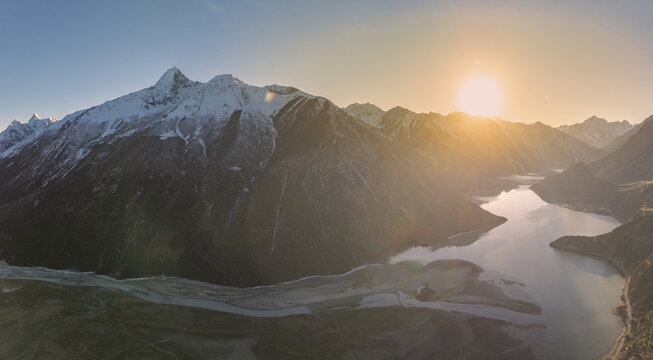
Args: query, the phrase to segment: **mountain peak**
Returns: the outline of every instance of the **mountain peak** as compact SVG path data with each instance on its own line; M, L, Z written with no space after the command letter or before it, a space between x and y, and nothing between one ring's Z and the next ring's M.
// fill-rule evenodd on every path
M246 84L239 79L231 74L222 74L214 77L207 83L216 84L217 84L221 86L238 85L244 85Z
M606 119L595 116L597 115L592 115L592 116L584 121L584 123L591 124L608 123L608 122Z
M53 118L49 117L41 118L38 114L34 113L28 121L26 124L32 128L41 128L50 124L57 120Z
M369 111L379 111L383 112L383 110L374 104L367 102L365 103L353 103L346 107L345 110L349 109L352 110L359 109Z
M28 123L31 122L39 120L41 120L41 119L37 113L33 113L33 114L28 121Z
M190 81L175 65L164 73L156 83L154 87L161 90L168 90L172 89L176 85L184 85Z
M375 105L370 103L354 103L344 108L346 112L355 117L370 125L374 126L378 126L380 123L382 118L386 112L381 109Z
M396 106L387 111L390 112L397 112L399 111L404 112L408 112L413 113L412 111L408 109L401 106Z
M627 121L615 121L611 122L595 115L593 115L582 122L571 125L565 125L558 127L558 129L580 140L597 148L602 148L618 137L624 134L634 126Z
M585 177L587 176L591 176L589 170L584 162L580 161L575 163L563 171L563 174L567 175L576 176L581 175Z

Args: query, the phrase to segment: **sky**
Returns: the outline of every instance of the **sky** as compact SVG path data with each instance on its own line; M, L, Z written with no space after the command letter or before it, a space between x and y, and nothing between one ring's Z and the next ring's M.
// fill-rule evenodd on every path
M248 83L259 86L273 84L287 85L328 98L341 107L354 102L370 102L386 110L398 105L419 112L448 113L459 109L458 92L465 82L476 76L491 77L501 89L501 105L496 115L509 121L542 122L555 126L578 122L595 115L614 121L626 119L636 124L653 113L653 2L645 0L615 1L600 0L504 1L410 1L371 0L351 1L287 0L246 1L196 0L32 1L0 0L0 128L4 128L14 119L25 121L34 113L57 118L152 85L168 68L176 65L192 80L206 81L218 74L230 73Z

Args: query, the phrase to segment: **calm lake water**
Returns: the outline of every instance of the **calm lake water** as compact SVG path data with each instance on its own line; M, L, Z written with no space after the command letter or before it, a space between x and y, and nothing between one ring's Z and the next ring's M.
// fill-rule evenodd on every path
M475 242L468 246L433 249L426 247L414 247L392 258L391 262L413 260L426 263L440 259L465 259L480 266L485 270L484 277L513 278L534 302L540 305L543 313L539 321L545 328L532 332L531 339L537 354L548 359L595 359L609 350L622 330L622 325L612 310L619 303L624 281L616 269L603 260L549 248L549 243L564 235L595 235L608 232L619 225L618 221L610 217L580 212L545 203L524 184L519 187L494 197L478 198L485 210L508 219L506 223L484 234Z
M347 316L347 311L369 308L402 307L450 310L504 320L516 324L513 335L531 343L540 357L547 359L594 359L609 350L623 328L612 310L619 303L623 280L616 270L602 260L552 249L548 243L563 235L593 235L608 232L620 224L613 218L574 211L545 203L525 185L492 197L474 198L485 209L509 220L486 233L469 233L456 236L454 242L472 245L445 248L415 247L393 257L385 264L363 266L341 275L314 276L272 286L236 288L170 277L119 280L93 274L37 268L23 268L0 264L0 355L11 354L11 358L64 358L72 350L142 354L146 350L165 358L182 358L194 353L193 358L210 358L212 348L218 346L236 358L252 358L252 350L260 337L271 332L257 328L274 329L291 315L324 314ZM428 297L423 289L458 289L447 296ZM507 179L520 184L527 184L539 180L535 175L519 175ZM277 342L293 342L291 338L282 334ZM207 310L220 320L205 320ZM469 273L481 274L470 282ZM452 262L447 259L461 259L467 262ZM297 323L300 334L304 325Z

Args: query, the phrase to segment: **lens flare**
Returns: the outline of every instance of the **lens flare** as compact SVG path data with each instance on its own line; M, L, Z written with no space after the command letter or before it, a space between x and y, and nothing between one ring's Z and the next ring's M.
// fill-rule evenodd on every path
M267 92L265 96L265 100L266 102L270 102L273 101L276 95L274 92L268 91Z

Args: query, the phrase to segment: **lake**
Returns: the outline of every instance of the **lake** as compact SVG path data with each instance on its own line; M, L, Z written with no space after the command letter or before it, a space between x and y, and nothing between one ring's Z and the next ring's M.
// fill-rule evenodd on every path
M93 274L37 268L24 268L0 263L0 343L0 353L16 358L58 358L73 353L149 355L155 358L210 358L215 350L235 358L253 356L261 341L275 335L274 345L302 347L294 338L306 334L304 316L319 316L309 321L325 321L336 330L320 330L318 335L350 333L364 340L374 338L369 332L388 325L383 313L396 314L397 309L416 311L436 309L472 314L513 323L512 335L529 343L540 357L548 359L594 359L608 351L622 330L622 325L612 310L619 302L624 280L614 268L602 260L552 249L548 243L563 235L596 235L612 230L619 222L609 217L575 211L543 202L527 185L541 178L533 175L522 175L509 178L519 186L496 196L472 198L486 210L507 218L507 222L487 232L461 234L452 238L452 243L471 245L439 248L414 247L392 257L387 263L362 266L340 275L314 276L271 286L236 288L171 277L119 280ZM344 331L336 325L362 309L375 311L366 318L380 325L362 329L367 321L350 324ZM394 321L407 322L404 313ZM353 346L340 337L346 349ZM288 331L277 330L290 323ZM419 334L419 329L407 333Z
M609 350L622 330L622 324L612 311L615 306L621 303L620 297L624 282L623 278L615 268L602 260L550 248L549 243L564 235L596 235L608 232L621 223L611 217L575 211L555 205L547 204L525 185L493 197L477 198L485 210L508 219L505 223L480 236L477 241L468 246L433 249L426 247L414 247L392 258L391 262L413 260L426 263L440 259L465 259L480 266L485 270L484 277L513 278L529 297L542 308L541 323L547 328L532 333L532 343L540 356L553 359L595 359Z

